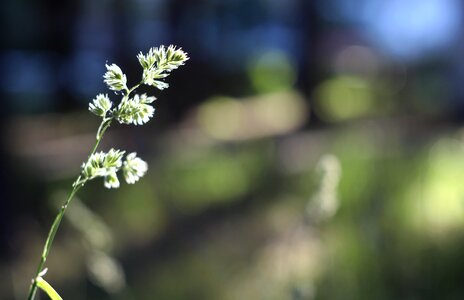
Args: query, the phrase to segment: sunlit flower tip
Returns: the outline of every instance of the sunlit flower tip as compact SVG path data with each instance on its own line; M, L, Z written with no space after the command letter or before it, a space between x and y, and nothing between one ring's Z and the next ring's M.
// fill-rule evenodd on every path
M103 166L108 169L113 168L119 169L122 165L122 158L125 152L126 151L116 150L112 148L108 152L105 157L103 162Z
M84 163L82 167L85 178L90 179L101 176L105 176L107 172L106 168L104 166L104 162L106 155L104 152L98 152L91 155L86 163Z
M148 164L144 161L141 159L137 157L135 152L128 154L122 168L124 177L126 182L129 184L133 184L139 180L140 178L144 176L148 169Z
M116 172L110 172L104 179L104 186L109 189L114 188L118 188L120 185L119 179L118 178Z
M162 73L166 70L162 69L153 68L151 69L144 69L143 74L143 83L150 86L153 86L161 90L165 89L169 87L169 84L157 79L162 79L167 77L170 73Z
M187 60L189 60L189 58L186 52L185 52L180 48L176 49L175 45L171 45L167 48L166 53L166 59L171 69L175 69L182 65L184 65Z
M146 55L139 53L138 58L140 63L144 68L142 80L143 83L157 88L161 90L168 88L168 84L160 80L169 76L170 72L180 66L184 65L189 58L186 53L180 48L176 49L176 46L171 45L166 48L165 46L155 47L151 48Z
M146 55L144 55L141 51L137 56L137 57L141 66L145 69L147 69L152 68L156 61L156 59L153 52L153 48L152 47Z
M120 91L126 89L127 89L127 79L125 74L123 74L122 70L115 64L108 65L106 64L107 71L104 75L104 82L108 85L109 89L116 91Z
M141 96L137 94L133 98L121 102L115 114L116 119L121 123L126 124L142 125L148 122L154 114L155 109L151 105L147 104L153 102L156 98L152 97L148 97L145 95Z
M105 117L107 113L111 108L112 107L112 103L106 94L98 94L94 100L93 98L93 102L89 103L89 110L93 113L98 116Z
M153 96L147 96L147 94L143 94L139 95L137 94L133 97L139 97L139 102L143 104L149 104L154 102L157 98Z

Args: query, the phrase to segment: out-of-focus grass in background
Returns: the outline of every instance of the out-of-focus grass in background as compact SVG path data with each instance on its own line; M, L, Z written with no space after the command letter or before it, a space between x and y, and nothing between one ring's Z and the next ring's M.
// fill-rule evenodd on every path
M54 214L94 139L97 120L85 111L90 100L105 89L102 80L105 61L118 63L133 79L141 72L134 55L153 46L174 43L188 52L192 60L169 80L172 88L157 95L155 119L145 128L112 126L102 147L117 146L144 154L151 168L140 184L106 192L99 182L88 184L71 207L50 257L48 278L66 299L460 299L464 298L464 184L464 132L462 128L464 109L463 5L459 0L349 0L121 1L29 1L5 0L1 1L2 43L0 54L1 131L0 288L1 299L23 299Z

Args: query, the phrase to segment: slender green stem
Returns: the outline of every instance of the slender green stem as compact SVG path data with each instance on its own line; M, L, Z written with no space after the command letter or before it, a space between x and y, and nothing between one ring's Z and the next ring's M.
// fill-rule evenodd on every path
M37 288L37 279L40 272L42 272L55 236L60 225L63 217L68 206L74 196L82 185L76 185L73 189L69 195L65 203L61 207L52 225L45 243L40 262L37 269L36 274L32 282L29 292L28 300L34 299Z
M84 186L84 185L88 179L84 178L83 180L81 173L73 184L73 188L69 194L66 201L61 207L51 227L46 240L39 264L35 275L32 281L29 291L28 300L33 300L35 296L37 289L37 279L44 268L47 259L56 234L67 209L73 198L80 188ZM88 157L88 161L91 156L95 153L102 139L104 134L107 129L111 124L112 120L111 117L109 118L104 118L98 130L95 144L91 152Z
M127 96L131 95L129 94L131 93L140 86L143 82L142 80L141 82L140 82L134 86L129 90L127 92Z
M29 291L28 300L34 300L37 289L37 281L40 276L40 274L43 270L52 245L55 237L68 206L77 192L82 188L89 179L82 176L82 172L74 182L72 186L73 188L64 204L61 207L51 227L46 240L40 261L35 275L32 281ZM112 115L108 117L104 117L98 129L96 137L96 141L88 157L87 162L88 162L91 156L96 152L105 132L110 126L113 120L114 116ZM141 82L130 89L127 89L122 101L129 98L130 94L141 85Z

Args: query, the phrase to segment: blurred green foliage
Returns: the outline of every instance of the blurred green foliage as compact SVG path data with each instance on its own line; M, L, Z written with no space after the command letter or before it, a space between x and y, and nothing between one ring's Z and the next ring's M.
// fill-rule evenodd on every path
M243 299L388 299L396 298L454 299L461 294L460 278L463 264L460 253L464 245L462 232L464 208L462 197L464 191L459 176L464 168L463 138L460 131L437 132L411 142L411 136L399 126L394 126L364 121L315 133L300 133L281 139L269 137L244 141L219 141L209 138L169 144L149 160L152 169L137 187L125 186L108 197L104 196L99 186L90 184L81 197L107 224L118 243L113 254L126 271L127 285L124 290L107 294L91 290L88 298L111 299ZM316 161L326 153L331 153L340 163L340 180L335 192L339 208L333 217L316 221L308 210L310 199L317 193L322 180ZM66 273L57 271L58 287L67 299L74 299L66 285ZM288 166L290 155L296 155L301 164ZM168 140L180 138L182 132L173 132ZM60 187L63 181L57 181L52 190ZM311 142L301 143L309 137ZM58 247L57 252L67 249Z

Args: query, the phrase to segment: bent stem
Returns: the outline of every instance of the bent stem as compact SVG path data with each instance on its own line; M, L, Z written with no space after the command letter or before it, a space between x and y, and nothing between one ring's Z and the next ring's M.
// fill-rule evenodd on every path
M82 179L82 174L77 177L77 180L72 184L73 188L69 194L67 199L61 207L51 227L46 240L39 264L35 275L33 279L30 287L28 296L27 300L33 300L35 296L37 289L37 284L40 274L43 270L52 245L56 234L58 230L67 208L70 203L75 195L84 185L87 181L87 179ZM102 139L105 132L111 124L113 118L104 118L98 129L96 140L95 144L91 152L88 157L88 160L96 151Z

